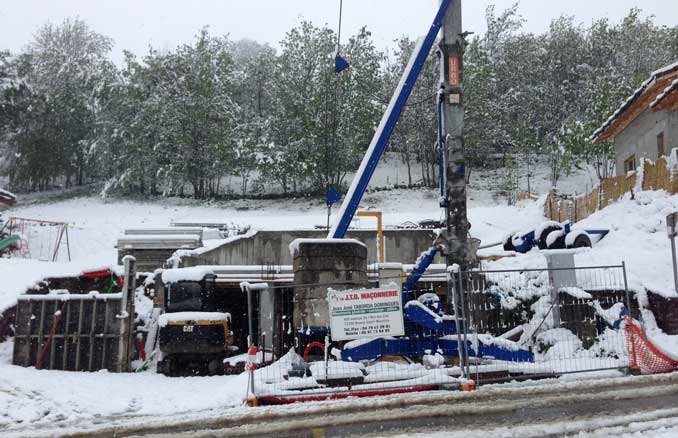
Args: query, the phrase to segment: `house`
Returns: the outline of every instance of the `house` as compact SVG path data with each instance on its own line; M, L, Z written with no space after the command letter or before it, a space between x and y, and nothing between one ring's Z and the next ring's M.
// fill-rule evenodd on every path
M637 168L642 157L654 160L669 153L674 148L678 148L678 62L654 72L626 102L593 134L592 139L595 144L606 142L614 143L616 160L616 172L619 176Z

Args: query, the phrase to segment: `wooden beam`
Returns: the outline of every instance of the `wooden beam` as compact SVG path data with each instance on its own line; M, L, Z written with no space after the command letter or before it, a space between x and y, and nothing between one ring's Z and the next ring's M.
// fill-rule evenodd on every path
M674 87L654 108L653 106L653 111L657 112L663 110L671 111L675 111L675 107L678 102L678 87Z

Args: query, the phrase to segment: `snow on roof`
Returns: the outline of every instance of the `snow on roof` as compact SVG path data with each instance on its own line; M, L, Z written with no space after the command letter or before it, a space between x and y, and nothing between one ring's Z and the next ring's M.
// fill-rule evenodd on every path
M211 269L204 267L192 267L188 268L170 269L162 271L162 281L165 283L173 283L181 281L200 281L207 275L215 275Z
M119 237L118 242L128 242L151 241L189 241L200 242L200 236L196 234L134 234L132 235L124 235Z
M18 197L14 194L6 190L2 189L0 189L0 200L8 201L13 202L11 203L16 202L17 198Z
M678 89L678 79L675 79L669 86L665 88L663 92L658 95L655 99L650 105L651 108L653 108L657 105L674 90Z
M332 244L353 243L358 244L366 248L367 248L365 244L355 239L348 239L342 238L338 239L334 238L305 238L301 239L296 239L290 243L289 247L290 253L293 257L297 253L301 244L313 243Z
M647 80L643 82L637 90L612 114L593 134L590 139L594 141L622 114L636 99L646 92L649 87L654 84L657 78L673 70L678 69L678 62L674 63L654 71Z

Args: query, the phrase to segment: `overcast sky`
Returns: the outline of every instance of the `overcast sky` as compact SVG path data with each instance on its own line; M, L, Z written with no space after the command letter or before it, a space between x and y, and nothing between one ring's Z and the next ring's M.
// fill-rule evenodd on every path
M293 27L303 18L320 25L327 24L336 29L339 0L0 0L0 49L19 50L30 40L34 31L46 21L59 22L65 17L78 16L86 21L93 29L114 39L116 43L112 57L118 62L122 59L122 50L127 49L138 54L146 53L149 45L161 49L172 48L181 43L190 42L199 29L207 25L213 34L229 34L231 39L249 38L262 42L267 42L276 47L287 31ZM438 0L344 0L344 35L353 33L362 26L367 26L379 48L391 47L393 39L404 34L415 38L426 31L436 9ZM618 22L633 7L640 7L646 15L654 15L657 24L675 26L678 22L678 0L521 0L519 10L526 20L525 29L532 32L541 32L547 29L551 20L562 14L573 15L579 23L589 24L594 18L605 17ZM478 33L485 32L484 13L488 4L496 4L498 11L510 7L516 0L463 0L464 29Z

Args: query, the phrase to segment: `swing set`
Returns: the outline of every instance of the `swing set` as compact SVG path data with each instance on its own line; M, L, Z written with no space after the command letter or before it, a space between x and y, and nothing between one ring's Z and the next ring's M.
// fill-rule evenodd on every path
M65 250L69 262L71 259L68 229L68 223L16 217L11 217L0 230L0 253L15 257L31 258L46 261L56 262Z

